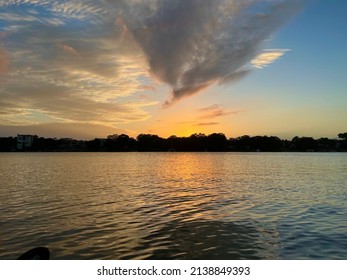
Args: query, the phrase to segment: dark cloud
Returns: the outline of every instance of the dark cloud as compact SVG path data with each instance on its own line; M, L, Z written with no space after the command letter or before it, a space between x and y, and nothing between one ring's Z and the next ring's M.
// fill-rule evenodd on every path
M184 88L177 90L173 90L173 92L172 97L168 100L164 102L163 106L164 108L168 107L178 100L186 96L190 96L189 95L198 93L202 91L212 84L213 83L208 83L210 84L205 84L198 86L188 86Z
M234 81L244 77L251 70L246 67L256 56L261 54L264 42L284 23L297 11L299 1L295 0L154 0L147 1L130 0L109 1L116 8L118 13L128 30L146 55L150 68L151 73L159 80L171 86L172 90L172 97L164 104L167 106L182 98L196 93L215 83L220 83Z

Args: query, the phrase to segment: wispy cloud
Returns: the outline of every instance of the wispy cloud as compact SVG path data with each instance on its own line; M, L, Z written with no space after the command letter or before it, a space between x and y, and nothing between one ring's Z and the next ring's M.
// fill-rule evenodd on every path
M103 4L102 6L102 1L71 0L66 2L56 1L52 1L50 9L51 11L63 16L69 19L78 19L83 20L93 18L95 18L95 15L101 16L109 14L105 8Z
M200 123L196 123L195 126L212 126L220 124L217 122L198 122Z
M65 52L71 55L79 57L79 53L72 47L67 45L60 44L56 45L63 50Z
M287 49L268 49L270 50L266 50L251 61L251 65L255 67L256 68L261 69L271 64L275 61L279 59L281 57L287 52L290 51Z
M37 7L44 8L48 11L54 16L59 16L70 20L75 19L79 20L94 19L102 16L108 14L107 8L103 3L103 1L79 0L74 0L64 1L54 0L50 1L44 0L0 0L0 7L4 7L19 6L27 7L27 6L35 8ZM22 20L24 20L33 17L27 16L28 17L22 16ZM31 9L32 12L36 10Z
M183 121L175 122L175 124L186 126L211 126L218 125L220 124L219 120L220 120L224 117L226 117L232 115L236 115L241 113L245 111L240 109L233 110L227 109L223 107L224 106L219 104L215 104L210 106L201 108L197 110L194 118L190 121Z
M212 119L227 116L229 115L242 113L244 110L239 109L237 110L229 110L224 108L220 105L219 104L215 104L208 107L206 107L199 109L199 118L202 119Z
M14 1L0 1L0 6L6 6L6 13L0 13L4 23L3 48L0 49L0 71L3 75L0 79L1 86L0 91L0 125L13 124L33 124L47 120L51 122L105 124L115 127L123 123L146 120L151 117L145 108L159 103L154 101L140 99L134 94L144 92L142 86L148 84L150 78L144 57L139 50L120 41L119 36L120 32L115 24L115 16L107 15L107 10L102 2L88 1ZM67 25L71 20L76 21L71 25ZM11 67L9 68L9 58L11 58ZM64 23L56 24L56 20Z

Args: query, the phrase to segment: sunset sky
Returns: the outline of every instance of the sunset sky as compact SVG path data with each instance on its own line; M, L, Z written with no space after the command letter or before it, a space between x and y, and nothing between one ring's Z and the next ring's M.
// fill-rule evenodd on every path
M171 135L186 136L196 133L222 132L229 138L244 135L274 135L289 139L295 136L336 137L338 133L347 131L347 1L306 0L113 0L73 0L67 1L49 0L0 0L0 137L21 134L34 134L45 137L72 137L78 139L89 139L122 133L135 137L140 133L157 134L165 138Z

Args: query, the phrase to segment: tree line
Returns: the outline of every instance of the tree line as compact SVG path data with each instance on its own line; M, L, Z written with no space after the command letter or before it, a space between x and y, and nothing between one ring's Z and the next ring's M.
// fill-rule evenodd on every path
M323 138L315 139L311 137L295 137L291 140L283 140L276 136L251 136L245 135L240 137L228 139L223 133L214 133L207 135L201 133L193 134L188 137L179 137L174 135L167 138L163 138L157 135L151 134L140 134L135 139L125 134L119 134L109 135L106 139L83 140L67 139L47 138L34 136L30 146L18 150L16 137L4 137L0 138L0 152L28 151L35 152L67 152L71 151L76 152L126 152L137 151L141 152L152 151L183 151L181 152L190 151L229 152L343 152L347 151L347 132L338 134L339 139L335 139Z

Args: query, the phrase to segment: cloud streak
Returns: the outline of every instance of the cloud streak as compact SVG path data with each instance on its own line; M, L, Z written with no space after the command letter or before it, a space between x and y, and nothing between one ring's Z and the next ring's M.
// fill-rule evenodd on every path
M213 119L230 115L235 115L243 112L245 110L233 110L233 111L225 109L220 105L217 104L206 107L199 109L199 114L200 112L199 118L202 119Z
M196 123L195 126L212 126L220 124L217 122L198 122L200 123Z
M164 105L169 105L184 97L198 93L213 84L235 81L245 76L251 71L250 66L252 59L254 67L261 68L281 56L272 52L271 60L269 50L262 54L262 49L266 40L298 10L298 1L294 0L176 0L154 0L148 1L129 0L112 2L125 23L127 28L146 55L152 75L172 88L172 97Z
M266 50L251 61L251 65L255 67L256 68L261 69L271 64L275 61L279 59L281 57L287 52L290 51L287 49L268 49L270 50Z

